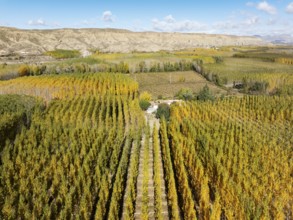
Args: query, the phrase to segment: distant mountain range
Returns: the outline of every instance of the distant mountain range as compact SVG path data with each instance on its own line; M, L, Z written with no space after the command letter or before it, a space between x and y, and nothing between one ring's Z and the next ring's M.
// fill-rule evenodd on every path
M255 36L258 37L262 38L265 41L275 44L280 45L293 45L293 35L288 35L282 34L284 35L274 35L260 36Z
M264 45L268 43L262 37L246 36L219 35L201 34L173 33L149 32L133 32L125 30L111 29L67 29L45 30L23 30L14 28L0 27L0 56L8 56L12 54L18 54L23 56L30 55L37 55L42 54L46 51L58 49L79 50L85 55L89 54L91 50L98 50L102 52L130 52L134 51L149 52L164 50L168 51L202 47L210 47L231 46Z

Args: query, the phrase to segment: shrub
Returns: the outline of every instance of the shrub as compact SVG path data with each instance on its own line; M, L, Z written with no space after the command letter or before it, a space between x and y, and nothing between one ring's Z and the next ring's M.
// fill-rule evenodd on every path
M179 84L181 82L182 83L186 81L185 77L183 76L181 76L178 80Z
M191 100L195 97L193 97L193 93L191 89L187 88L182 88L176 95L176 97L180 98L179 99L187 100Z
M159 104L156 115L156 118L160 118L164 117L167 121L170 119L170 106L166 103L163 103Z
M148 92L145 91L141 93L139 99L142 100L151 101L152 99L152 95Z
M25 76L29 76L30 74L30 69L28 65L22 65L18 68L18 72L17 70L19 76L21 77Z
M215 62L215 63L220 64L218 63L223 63L224 61L223 57L219 56L215 56L213 57Z
M201 90L197 96L197 100L202 101L206 101L211 100L209 101L214 101L215 98L209 89L210 88L206 85L205 85L202 90Z
M253 92L265 93L269 85L267 82L257 82L259 81L255 82L250 86L249 90Z
M139 101L139 105L142 110L145 111L151 106L151 103L148 101L143 99Z
M145 61L141 61L138 65L138 72L142 72L140 73L144 72L148 72L147 66Z

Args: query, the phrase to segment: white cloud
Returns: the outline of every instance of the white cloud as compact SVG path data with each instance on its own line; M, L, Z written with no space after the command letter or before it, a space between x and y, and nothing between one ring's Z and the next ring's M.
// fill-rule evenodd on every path
M265 12L269 14L273 14L272 15L277 13L277 9L276 8L265 1L258 3L256 6L257 9Z
M47 23L41 18L37 19L39 20L30 20L28 21L28 25L35 26L47 26Z
M286 12L292 14L293 14L293 2L291 2L286 8Z
M218 30L236 29L240 27L240 25L233 22L229 20L227 21L221 21L214 23L213 27Z
M213 24L213 28L219 30L235 30L233 31L239 30L239 31L243 29L253 28L253 27L258 25L260 22L260 20L258 16L252 16L248 17L244 20L235 21L233 20L220 21Z
M246 20L245 20L243 24L246 25L250 26L253 25L260 23L259 22L259 18L260 17L255 16L251 17Z
M182 32L201 31L204 29L205 29L206 25L196 21L192 21L188 20L178 21L175 19L174 19L172 15L167 15L163 20L153 19L152 22L153 29L158 31L173 32L177 32L175 31Z
M169 23L174 23L175 21L175 20L172 15L169 15L165 17L164 20Z
M105 22L114 22L115 20L114 16L111 11L107 11L103 12L103 14L101 20L103 20Z
M267 25L272 26L277 24L278 22L278 20L274 18L270 18L267 22Z

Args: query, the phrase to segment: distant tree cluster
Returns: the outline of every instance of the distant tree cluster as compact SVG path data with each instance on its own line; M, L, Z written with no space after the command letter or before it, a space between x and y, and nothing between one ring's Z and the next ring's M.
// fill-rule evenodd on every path
M48 68L44 65L28 65L24 64L20 66L17 71L18 72L18 76L22 77L25 76L35 76L44 74L46 72L46 68Z
M212 82L218 86L223 86L228 83L228 79L225 77L220 77L218 74L209 72L207 71L206 70L203 65L203 61L201 60L197 60L194 63L193 69L200 74L207 80L211 82ZM215 63L223 63L223 58L221 57L214 57L215 61Z
M89 59L88 62L70 62L47 64L31 64L33 65L26 64L21 64L17 70L17 74L19 77L28 76L34 76L46 74L76 73L94 73L98 72L119 73L129 73L132 71L137 73L158 72L188 71L194 70L194 63L189 61L182 60L178 62L165 62L161 63L153 62L148 64L144 61L139 62L133 70L131 70L129 64L122 61L118 63L100 63L94 62ZM186 79L180 79L184 81Z
M245 76L242 80L242 84L241 84L238 86L242 92L247 93L262 94L266 94L267 92L268 86L269 88L269 83L265 81L258 81L250 80L246 77Z
M148 64L144 61L139 62L136 67L135 70L136 73L151 72L165 72L184 71L189 71L194 70L194 63L191 61L181 60L177 62L152 62Z
M176 95L177 98L180 99L187 101L197 100L200 101L213 101L215 100L215 96L212 93L207 85L206 84L198 94L193 93L193 92L191 89L187 88L182 88Z

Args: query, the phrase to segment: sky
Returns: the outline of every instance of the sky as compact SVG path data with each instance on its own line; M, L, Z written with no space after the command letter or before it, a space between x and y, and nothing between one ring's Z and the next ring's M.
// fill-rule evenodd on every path
M143 1L135 0L0 0L0 26L5 26L26 29L47 29L70 28L112 28L127 29L133 31L179 32L194 33L226 34L241 35L280 35L284 34L293 36L293 0L268 0L264 1L252 0L206 0L202 1L190 0L147 0Z

